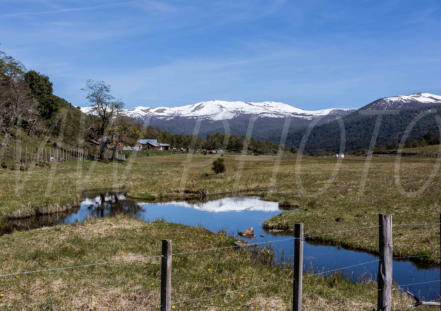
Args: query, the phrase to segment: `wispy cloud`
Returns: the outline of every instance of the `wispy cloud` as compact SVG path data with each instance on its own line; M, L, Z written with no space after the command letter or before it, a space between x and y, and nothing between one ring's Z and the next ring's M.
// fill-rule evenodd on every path
M38 70L52 77L56 92L76 105L84 104L84 98L79 90L88 78L104 80L112 84L116 96L125 100L128 106L143 104L152 106L186 104L205 99L268 100L280 100L308 109L318 109L334 104L341 106L355 106L376 98L419 88L436 92L440 89L434 77L440 69L439 54L441 47L441 36L437 29L440 24L435 18L441 7L436 5L438 0L428 0L425 4L408 0L338 2L330 0L310 1L260 0L58 0L0 0L0 47L24 62L29 68Z
M29 11L12 13L0 14L0 18L11 18L31 16L50 15L54 15L59 14L76 12L97 10L101 9L112 8L120 6L131 6L150 10L154 10L162 12L173 12L177 9L169 4L157 1L149 0L142 1L129 1L107 2L101 4L85 6L75 7L56 8L47 10L35 11Z
M93 10L111 7L123 5L127 5L127 2L113 2L115 3L110 3L99 5L89 6L83 7L79 7L63 8L50 10L40 11L32 11L12 13L2 14L1 13L0 18L22 17L23 16L37 16L42 15L59 14L64 13L84 11Z

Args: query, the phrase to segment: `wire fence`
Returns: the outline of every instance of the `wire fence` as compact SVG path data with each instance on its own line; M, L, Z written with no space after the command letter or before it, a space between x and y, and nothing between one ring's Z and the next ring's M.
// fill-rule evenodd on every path
M88 148L76 148L59 146L55 144L52 146L44 145L38 146L25 144L1 145L0 146L0 163L5 169L8 165L12 167L9 162L22 164L24 168L29 165L35 165L41 163L60 162L71 161L98 160L98 154L89 152ZM126 161L126 155L116 151L115 153L107 147L104 152L104 157L107 159L115 158L115 160L122 161Z
M368 226L347 230L337 230L324 233L301 236L296 236L275 240L256 243L240 244L222 247L215 247L188 251L164 252L164 241L162 255L148 255L128 260L125 259L38 269L5 273L0 273L0 279L15 278L28 275L49 273L70 270L90 268L92 267L130 264L135 261L149 263L155 260L161 261L161 303L153 306L147 306L147 310L168 310L177 309L194 310L194 304L201 310L238 310L257 305L262 302L257 302L252 299L238 303L234 303L228 300L223 303L214 303L215 298L232 296L239 294L244 298L246 292L252 291L259 292L265 296L265 288L271 287L282 288L290 287L292 291L291 299L283 302L279 309L284 310L320 310L325 307L309 303L304 307L295 304L296 298L302 300L302 289L298 289L295 285L299 283L299 278L293 277L292 269L285 269L288 277L272 282L266 282L259 284L252 284L238 288L220 288L211 287L212 293L199 297L189 297L179 300L174 300L171 291L172 280L171 276L172 270L163 264L175 258L185 258L192 255L204 255L213 256L209 253L217 253L221 255L225 255L224 251L247 252L251 249L261 249L265 247L271 247L276 244L291 241L297 246L308 240L326 236L331 236L343 233L363 232L367 230L378 229L381 234L382 224L378 226ZM380 271L389 259L382 254L380 246L380 258L346 265L312 273L305 276L326 277L338 273L356 268L378 264ZM381 287L379 281L376 293L377 297L386 290L392 292L392 288L402 296L412 287L433 284L441 284L441 279L412 282L401 284L396 284L391 288ZM440 221L432 223L412 223L391 225L390 229L394 228L411 227L427 228L441 225ZM440 300L423 301L413 294L409 294L416 302L407 305L410 309L419 305L434 306L440 306ZM303 248L295 247L295 252L301 252L301 254L294 254L294 269L303 268ZM395 260L405 259L407 260L416 258L427 259L427 255L412 255L408 256L393 256ZM363 298L364 292L359 295L347 298L355 301ZM391 306L393 297L390 295L389 307ZM379 306L378 310L390 310L386 308L382 309ZM146 310L146 305L139 309ZM379 235L380 245L382 240ZM299 263L298 257L302 259ZM309 292L305 292L306 297ZM392 270L385 273L391 273Z
M25 165L40 163L61 162L73 160L84 161L90 157L87 150L81 149L79 148L75 149L56 146L36 146L24 144L14 145L13 146L7 145L1 146L0 158L0 162L5 163L9 161L16 163L21 163Z

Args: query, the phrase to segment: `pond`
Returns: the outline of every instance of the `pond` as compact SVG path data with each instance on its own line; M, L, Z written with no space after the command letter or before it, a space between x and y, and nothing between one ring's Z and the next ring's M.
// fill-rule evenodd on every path
M224 198L201 203L174 202L162 203L137 203L126 199L124 195L107 194L85 199L77 211L56 220L57 223L70 224L83 221L90 217L103 217L121 214L129 214L148 222L161 219L168 222L193 226L201 226L213 232L225 231L230 235L239 236L237 232L253 226L256 237L251 240L239 237L252 243L270 244L275 254L275 260L277 264L292 263L294 243L291 237L267 232L261 227L264 221L282 212L279 208L278 203L261 200L257 197L240 197ZM353 266L340 272L346 277L354 281L360 281L368 279L376 279L378 263L374 262L378 257L368 253L349 250L338 247L306 242L304 246L304 263L306 271L323 272L348 266ZM431 268L418 265L410 261L399 261L395 260L393 268L394 280L399 285L426 300L439 299L440 283L435 281L440 279L440 271L439 267ZM369 261L369 264L356 266Z

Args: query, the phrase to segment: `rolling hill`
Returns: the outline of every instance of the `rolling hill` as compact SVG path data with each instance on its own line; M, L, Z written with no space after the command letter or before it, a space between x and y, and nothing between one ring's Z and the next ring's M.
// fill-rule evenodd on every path
M376 141L376 145L396 144L400 143L407 130L407 141L420 138L428 132L438 135L439 131L438 122L441 112L441 96L428 93L417 93L411 95L388 97L377 100L353 112L339 120L323 124L319 124L310 130L304 150L310 152L331 151L336 152L340 150L341 138L344 131L344 150L368 149L371 142L376 124L378 121L378 135ZM304 129L297 131L291 131L288 135L287 144L299 146L309 130ZM272 136L271 140L277 140L279 136Z

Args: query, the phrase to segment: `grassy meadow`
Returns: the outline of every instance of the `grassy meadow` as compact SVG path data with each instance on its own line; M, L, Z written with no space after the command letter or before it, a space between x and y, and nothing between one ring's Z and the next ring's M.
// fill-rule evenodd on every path
M160 296L160 258L154 257L160 254L162 238L173 240L173 285L172 300L173 310L290 310L292 293L292 270L271 267L262 263L269 257L265 251L253 254L231 248L210 252L187 254L178 254L206 249L232 246L233 240L222 233L212 233L202 228L195 228L161 222L148 223L128 217L93 219L80 224L49 227L0 236L0 247L2 251L0 258L1 274L107 262L111 264L5 277L0 278L0 309L8 310L159 310ZM326 277L311 275L304 275L304 307L308 310L372 310L376 304L376 284L368 282L354 284L337 275ZM394 310L404 310L411 301L394 289Z
M438 159L423 157L402 157L398 167L396 157L374 157L370 163L368 173L366 159L362 157L346 157L336 170L336 159L323 157L303 157L300 161L295 155L279 159L274 156L224 155L227 171L217 175L211 171L211 165L216 156L178 154L165 156L138 157L131 161L120 163L94 162L95 161L53 163L48 167L33 166L27 171L0 169L0 215L4 217L33 215L69 208L78 204L82 191L115 188L127 189L129 196L143 200L172 200L190 198L207 198L211 196L260 195L263 199L278 201L288 208L299 208L294 212L286 212L267 221L265 225L268 230L290 231L295 223L305 222L305 234L325 242L376 252L378 231L375 227L378 223L378 213L392 214L394 226L394 251L397 256L416 256L422 261L439 262L439 220L441 192L440 186L441 177L436 165ZM408 226L413 223L425 224L429 226ZM426 183L425 191L417 192ZM352 232L331 233L348 230L356 230ZM431 172L435 172L434 177L430 179Z
M81 193L86 190L123 189L132 197L144 201L152 200L203 199L220 196L259 195L264 199L278 201L285 207L297 211L287 211L265 222L268 229L289 232L297 222L305 222L305 233L320 241L375 252L377 248L377 213L394 214L394 251L397 256L415 256L423 262L439 262L439 251L440 175L437 171L426 190L414 196L402 193L415 191L427 181L437 160L429 157L404 157L397 169L395 157L374 157L366 174L366 160L361 157L346 157L336 171L336 159L323 157L304 157L300 159L293 155L279 159L273 156L225 155L226 172L216 175L211 170L211 165L216 156L176 154L135 158L131 161L117 163L88 161L82 162L71 161L31 167L28 171L0 169L0 214L3 218L42 214L75 207L81 199ZM81 224L49 227L0 236L1 258L1 274L110 261L116 264L0 278L0 307L5 310L91 310L107 310L118 305L122 311L144 306L156 307L159 302L159 259L149 257L160 253L160 239L173 239L174 252L229 246L234 242L223 234L211 233L201 228L193 228L160 222L148 223L125 217L91 220ZM291 302L291 271L256 263L260 261L247 252L227 251L174 257L174 300L176 310L287 310ZM376 285L372 283L353 284L338 275L327 277L307 275L304 281L305 305L311 310L373 310L376 302ZM403 310L412 301L395 291L394 310ZM211 295L210 299L180 304L176 302ZM400 172L401 191L397 186L395 175ZM411 222L429 226L408 226Z

